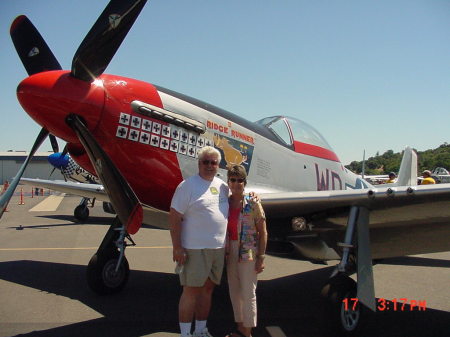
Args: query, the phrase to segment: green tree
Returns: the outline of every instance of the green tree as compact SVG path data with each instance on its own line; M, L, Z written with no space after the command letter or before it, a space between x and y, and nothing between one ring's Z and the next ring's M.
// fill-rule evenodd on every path
M446 142L437 148L424 151L416 151L418 155L418 173L419 173L426 169L431 170L437 167L443 167L450 170L450 145ZM388 150L380 156L378 151L376 157L370 157L366 162L366 168L365 173L369 175L376 174L387 174L390 172L398 172L399 170L403 153L394 153L393 150ZM362 169L362 161L353 161L347 168L356 173L361 173Z

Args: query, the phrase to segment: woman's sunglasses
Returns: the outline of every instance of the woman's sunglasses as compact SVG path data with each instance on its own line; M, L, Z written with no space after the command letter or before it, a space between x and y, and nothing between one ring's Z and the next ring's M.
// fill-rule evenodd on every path
M229 181L233 183L238 182L238 183L242 183L245 182L245 179L239 178L229 178Z

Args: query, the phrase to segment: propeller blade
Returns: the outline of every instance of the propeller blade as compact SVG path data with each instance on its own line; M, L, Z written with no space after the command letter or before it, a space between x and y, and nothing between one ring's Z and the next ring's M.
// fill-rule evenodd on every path
M24 14L16 18L11 25L10 33L13 43L20 58L29 76L40 72L54 70L62 70L61 66L41 35L33 24ZM55 135L49 134L50 142L54 153L59 152L59 147Z
M10 29L10 33L13 43L20 58L29 76L38 73L53 70L62 70L61 66L43 38L36 28L26 16L22 15L16 18L11 25ZM1 218L29 162L49 133L45 128L42 128L28 156L16 175L6 192L0 199L0 218ZM52 134L50 138L54 152L58 152L58 145L55 138Z
M35 27L27 17L23 15L16 18L11 25L10 32L11 37L17 52L29 76L40 72L54 70L62 70L61 66L41 35Z
M68 152L68 144L67 142L63 149L63 153L62 151L61 156L65 157ZM64 174L63 173L64 179L67 183L68 180L66 175Z
M59 151L59 146L57 140L55 136L51 134L49 134L49 139L54 153L58 153Z
M85 149L96 171L97 175L101 181L107 193L119 219L130 234L135 234L139 229L142 224L143 216L143 210L139 200L130 186L115 165L101 147L81 120L77 115L71 115L67 117L67 122L74 131Z
M49 180L56 169L56 167L54 167L50 173L49 176Z
M129 31L145 4L147 0L111 0L96 22L83 40L73 58L71 74L75 77L85 81L90 82L103 73Z
M61 156L65 156L67 154L68 150L68 146L67 142L64 148L63 149L63 153L62 151Z
M28 156L16 175L12 182L4 194L0 198L0 218L1 218L15 190L29 162L34 155L37 150L46 138L49 132L46 129L42 128Z

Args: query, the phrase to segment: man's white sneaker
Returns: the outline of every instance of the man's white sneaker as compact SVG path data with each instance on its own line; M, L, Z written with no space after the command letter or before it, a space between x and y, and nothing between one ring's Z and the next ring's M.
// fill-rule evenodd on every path
M200 333L194 332L193 337L213 337L209 332L207 328L206 328L201 332Z

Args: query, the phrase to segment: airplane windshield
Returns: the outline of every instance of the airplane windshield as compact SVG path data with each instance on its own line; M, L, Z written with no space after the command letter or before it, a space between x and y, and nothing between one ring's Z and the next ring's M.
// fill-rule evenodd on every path
M303 121L290 117L285 117L292 131L293 137L296 141L318 146L327 149L332 150L331 147L325 139L315 128Z
M291 117L277 116L263 118L255 123L263 125L271 131L288 146L292 145L294 141L305 143L321 147L327 149L332 150L331 147L320 133L314 128L308 124L300 120Z
M291 134L285 120L282 116L271 117L265 118L256 122L257 123L263 125L267 128L280 140L286 145L291 146L292 144L292 139Z

